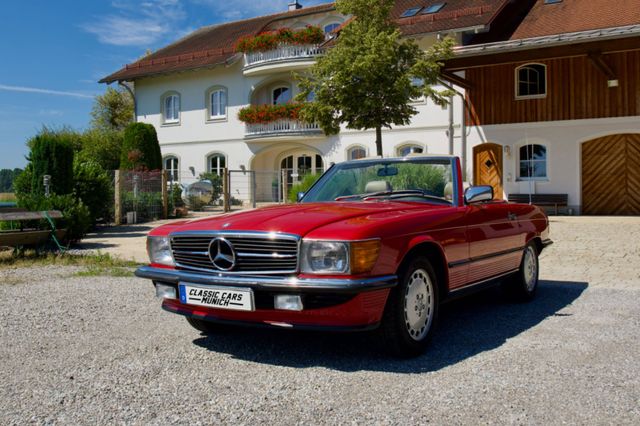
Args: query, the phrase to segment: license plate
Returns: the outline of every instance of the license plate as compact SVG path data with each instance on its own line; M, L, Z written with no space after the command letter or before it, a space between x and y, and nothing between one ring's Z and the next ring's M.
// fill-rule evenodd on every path
M181 303L185 304L203 306L212 308L245 311L254 311L254 301L252 289L233 288L225 287L204 287L192 285L185 283L179 283L179 289L180 299Z

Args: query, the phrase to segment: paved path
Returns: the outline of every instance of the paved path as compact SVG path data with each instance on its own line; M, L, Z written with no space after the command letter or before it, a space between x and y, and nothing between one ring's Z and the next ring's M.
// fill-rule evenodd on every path
M1 271L0 300L11 301L0 305L0 419L2 424L330 424L591 424L640 425L640 252L640 218L557 218L552 218L552 237L556 242L541 257L541 283L536 298L528 304L510 303L495 289L443 306L440 326L427 353L413 360L397 360L381 355L374 336L315 333L291 333L257 329L242 329L207 337L190 328L184 318L162 311L147 279L74 276L75 267L46 267Z

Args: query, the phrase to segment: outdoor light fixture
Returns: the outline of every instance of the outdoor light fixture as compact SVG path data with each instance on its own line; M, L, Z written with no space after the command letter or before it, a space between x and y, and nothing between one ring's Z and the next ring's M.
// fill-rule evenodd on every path
M50 196L50 190L51 176L49 175L44 175L43 177L43 181L45 192L45 196L48 197Z

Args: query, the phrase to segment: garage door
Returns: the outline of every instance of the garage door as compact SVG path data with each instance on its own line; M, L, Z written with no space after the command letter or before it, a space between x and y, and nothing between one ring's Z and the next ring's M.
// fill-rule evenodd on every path
M597 139L584 143L582 147L582 213L586 215L640 215L640 134L620 134Z

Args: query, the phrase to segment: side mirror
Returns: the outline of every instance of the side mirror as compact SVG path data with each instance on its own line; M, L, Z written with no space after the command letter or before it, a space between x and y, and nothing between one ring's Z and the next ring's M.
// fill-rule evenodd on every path
M492 201L494 197L493 188L492 186L486 186L474 186L467 188L464 195L465 203L467 204L471 204L483 202Z
M305 192L298 192L297 195L297 202L300 202L304 196L305 194Z

